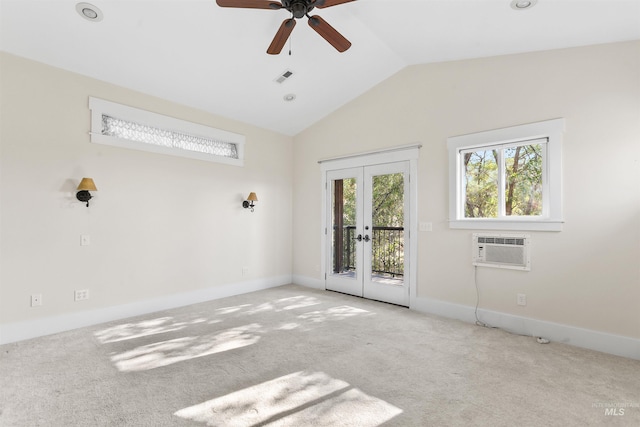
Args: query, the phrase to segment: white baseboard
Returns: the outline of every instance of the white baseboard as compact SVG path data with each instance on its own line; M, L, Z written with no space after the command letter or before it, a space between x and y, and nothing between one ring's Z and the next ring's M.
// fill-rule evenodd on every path
M482 309L478 309L478 317L482 322L509 332L536 337L542 337L554 342L558 342L620 356L640 360L640 340L632 338L545 321ZM475 308L432 299L415 298L411 302L411 309L422 312L460 320L472 323L476 322L475 313Z
M27 321L18 322L0 325L0 344L4 344L61 332L111 321L193 304L266 289L292 283L292 275L274 277L217 286L178 294L174 294L142 301L87 311L65 314Z
M295 273L292 277L293 281L292 283L299 285L316 289L325 290L325 284L324 280L322 280L305 276L295 275Z
M138 302L86 311L66 314L28 321L18 322L0 325L0 344L4 344L56 333L115 320L237 295L293 283L311 288L324 290L324 280L298 275L284 275L275 277L218 286L210 288L166 296ZM481 321L507 331L519 334L545 338L549 340L621 356L640 360L640 340L556 323L482 309L478 309L478 315ZM410 308L417 311L460 320L471 323L475 322L474 307L466 306L427 298L413 298Z
M628 337L620 336L561 324L482 309L478 309L478 316L481 321L509 332L536 337L542 337L554 342L558 342L620 356L640 360L640 340ZM427 313L475 324L475 307L466 306L437 300L412 296L410 303L410 309L420 312ZM316 289L325 289L324 281L317 279L299 275L293 275L293 283Z

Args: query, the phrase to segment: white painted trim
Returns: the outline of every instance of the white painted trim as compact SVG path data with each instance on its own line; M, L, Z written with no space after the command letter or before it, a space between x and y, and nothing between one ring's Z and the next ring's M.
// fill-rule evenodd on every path
M341 156L318 160L319 165L320 164L342 160L352 159L360 157L381 154L387 155L390 153L400 151L420 149L423 145L419 143L411 144L381 149L368 152L352 154Z
M417 293L417 274L418 264L417 251L418 229L418 161L420 149L423 144L415 143L407 145L392 147L371 152L344 156L319 161L321 168L321 189L322 199L320 240L321 248L320 253L322 254L320 262L321 269L322 285L321 289L325 289L328 270L326 261L327 257L328 233L329 221L327 197L328 187L327 172L337 170L358 167L363 167L381 164L409 161L409 177L410 181L409 190L410 195L409 210L409 271L408 275L409 281L409 306L411 306L411 300Z
M447 138L449 170L449 222L450 228L463 229L480 229L536 231L561 231L563 226L562 185L562 151L563 135L565 128L565 118L559 118L538 122ZM460 165L460 150L539 139L547 137L546 154L544 159L543 176L544 216L538 218L528 217L524 218L476 219L464 218L462 203L462 171Z
M631 338L547 321L534 319L482 309L478 309L478 316L480 320L488 324L512 333L546 338L553 342L557 342L629 358L640 360L640 339ZM432 299L423 298L412 295L410 309L415 311L463 321L469 323L475 323L475 308L468 306ZM293 275L293 283L315 289L324 289L324 280L298 275Z
M237 166L244 166L244 146L247 138L243 135L180 119L92 97L89 97L89 107L91 111L91 123L90 142L124 148L169 155ZM102 134L102 118L103 114L161 129L176 131L235 144L238 152L238 159L231 158L169 147L158 146L119 138Z
M558 342L620 356L640 360L640 339L631 338L552 322L482 309L478 309L478 317L483 322L508 332L535 337L542 337L554 342ZM471 307L437 300L422 298L414 298L412 302L411 309L421 312L464 321L470 323L475 323L475 308Z
M357 167L362 167L380 164L399 162L404 161L417 160L419 155L420 144L415 144L408 146L392 147L388 149L382 149L374 152L359 154L354 154L346 156L323 160L319 161L321 167L321 171L324 177L327 171Z
M508 221L496 219L462 219L458 220L450 221L449 225L451 229L495 230L512 231L562 231L564 221L534 220L529 220L515 219Z
M409 160L409 172L410 176L409 191L410 203L409 210L410 228L409 251L409 272L408 276L409 280L409 307L411 307L413 301L417 295L418 271L418 240L419 236L418 229L418 206L419 202L418 191L418 159L416 153L416 157Z
M0 345L4 344L52 334L111 321L199 303L271 288L292 283L292 275L278 276L237 283L232 283L178 294L174 294L142 301L92 310L72 313L32 320L0 325Z
M310 288L321 290L325 290L325 281L321 279L298 275L293 275L292 283L298 285L304 286Z

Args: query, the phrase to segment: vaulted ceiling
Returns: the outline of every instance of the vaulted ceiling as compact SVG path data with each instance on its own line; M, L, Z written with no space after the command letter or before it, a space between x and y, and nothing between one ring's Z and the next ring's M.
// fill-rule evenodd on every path
M351 48L341 54L309 27L304 16L298 23L280 55L268 55L266 51L282 22L292 15L286 11L219 7L214 0L88 0L102 12L101 21L91 21L79 16L75 0L0 0L0 49L7 52L288 135L294 135L405 67L411 65L640 39L640 0L538 0L530 9L516 10L511 6L512 0L359 0L311 11L313 15L320 15L352 43ZM281 84L276 81L287 70L293 74ZM286 95L295 95L294 101L285 101Z

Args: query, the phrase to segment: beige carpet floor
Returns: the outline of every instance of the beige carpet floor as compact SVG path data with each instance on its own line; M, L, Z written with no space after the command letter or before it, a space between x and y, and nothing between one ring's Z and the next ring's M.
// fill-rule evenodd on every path
M0 426L372 426L640 426L640 362L556 343L540 344L533 338L413 312L408 309L339 294L291 285L0 346Z

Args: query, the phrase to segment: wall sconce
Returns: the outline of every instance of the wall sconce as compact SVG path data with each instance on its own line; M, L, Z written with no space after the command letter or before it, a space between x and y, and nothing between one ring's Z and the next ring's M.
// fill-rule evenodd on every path
M254 210L254 202L259 201L255 192L251 192L247 198L247 200L243 201L242 205L244 209L250 208L252 213Z
M86 202L86 206L89 207L89 200L93 197L88 191L98 191L92 178L83 178L77 188L78 191L76 195L77 199L82 202Z

